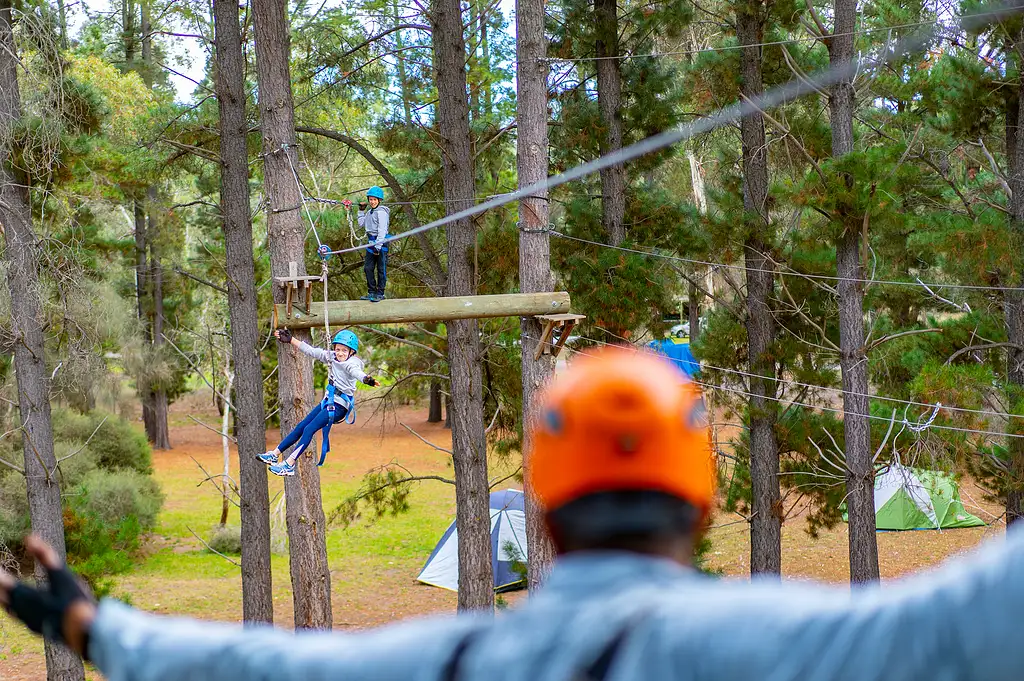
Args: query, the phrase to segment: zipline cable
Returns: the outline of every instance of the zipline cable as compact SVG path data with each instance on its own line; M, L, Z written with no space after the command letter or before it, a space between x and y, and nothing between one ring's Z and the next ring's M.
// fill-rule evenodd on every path
M864 61L859 59L818 72L806 78L795 79L754 98L735 103L721 109L705 118L652 136L564 172L507 194L456 212L443 218L385 239L384 243L396 241L476 216L487 211L582 178L612 166L621 164L733 123L746 116L787 103L805 95L826 89L835 84L855 76ZM984 25L988 19L1007 17L1018 14L1024 5L1021 0L1011 0L995 9L974 13L961 18L957 23L962 30L972 30ZM934 38L932 32L922 36L909 36L896 42L880 59L871 59L873 63L887 64L902 56L925 47ZM329 252L335 254L354 252L359 248L349 248Z

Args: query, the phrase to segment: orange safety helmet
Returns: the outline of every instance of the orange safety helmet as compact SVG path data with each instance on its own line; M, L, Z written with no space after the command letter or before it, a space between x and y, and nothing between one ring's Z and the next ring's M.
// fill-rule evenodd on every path
M713 503L716 479L706 412L700 390L666 358L624 347L598 351L575 360L568 370L553 380L543 394L533 430L533 444L527 472L533 491L547 513L581 497L600 492L653 490L681 498L707 514Z

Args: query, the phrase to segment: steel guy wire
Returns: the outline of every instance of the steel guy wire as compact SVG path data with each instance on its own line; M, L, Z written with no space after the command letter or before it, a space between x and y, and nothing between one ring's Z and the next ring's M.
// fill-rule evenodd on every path
M666 147L680 143L699 135L734 123L743 117L776 107L808 94L827 89L832 85L851 78L857 73L862 62L858 59L820 71L808 77L794 79L752 99L746 99L723 108L702 119L657 134L556 175L510 193L467 208L427 224L387 238L385 242L395 241L473 217L492 209L579 179L609 167L619 165ZM961 18L958 24L962 30L969 30L982 26L987 18L1011 16L1020 12L1022 0L1012 0L996 9L972 14ZM922 36L912 36L899 40L878 59L871 59L875 63L887 64L899 57L922 48L932 39L932 33ZM336 254L360 250L354 247L330 252Z
M999 412L959 407L938 403L928 403L856 391L848 391L840 388L807 383L780 377L773 378L740 370L715 366L701 361L700 366L717 371L770 381L784 384L846 395L862 396L871 399L909 406L923 407L932 410L933 414L930 420L929 424L936 418L938 409L961 413L989 416L1009 419L1013 418L1024 419L1024 415L1010 414ZM584 340L608 347L622 347L615 344L583 336L578 337ZM539 340L530 336L525 336L533 340Z
M316 225L309 210L304 190L291 158L287 151L289 145L283 144L280 151L284 152L284 155L287 160L296 184L296 187L300 195L302 205L315 237L318 245L318 250L323 245L317 232Z
M539 60L545 62L572 63L590 62L609 60L624 60L644 58L657 58L671 56L683 56L707 53L715 53L739 50L745 47L764 47L817 42L843 36L859 36L910 28L916 28L933 25L940 25L937 20L914 22L880 26L847 32L833 33L822 36L811 36L760 42L743 45L728 45L705 48L697 48L685 50L674 50L652 53L570 58L554 57L543 57ZM983 16L990 13L980 13L972 16ZM996 10L995 14L1002 13Z
M890 422L892 418L873 414L863 414L855 412L848 412L839 408L822 405L817 405L795 400L788 400L779 397L756 395L744 389L708 383L697 379L690 379L696 384L708 389L724 391L767 400L790 406L790 405L803 407L808 409L829 412L842 415L858 416L874 420ZM998 437L1017 438L1024 438L1024 434L990 431L938 424L932 424L928 427L935 429ZM584 351L572 350L576 354L591 357L596 356ZM925 405L934 408L936 405ZM538 339L528 336L532 340Z
M769 273L832 282L848 281L869 284L899 286L928 289L930 287L985 291L1006 291L1023 290L1019 287L1002 287L979 285L913 281L885 280L833 276L800 272L795 270L785 271L770 269L749 268L743 265L734 265L640 250L593 241L551 230L552 235L561 238L619 251L628 252L645 256L710 267L743 271Z

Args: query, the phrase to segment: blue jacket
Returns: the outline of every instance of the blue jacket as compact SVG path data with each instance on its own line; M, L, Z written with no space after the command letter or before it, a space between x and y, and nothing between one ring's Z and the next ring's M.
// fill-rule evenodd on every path
M458 644L473 634L460 664L459 681L571 681L625 631L606 677L608 681L1013 681L1024 679L1024 650L1017 628L1024 605L1024 534L1012 531L1008 540L926 575L875 587L851 589L762 581L712 580L666 560L625 553L574 554L558 561L544 588L521 607L493 618L484 616L434 617L356 633L290 633L269 628L250 628L147 615L110 600L102 602L91 632L90 656L109 681L255 680L294 681L438 681Z

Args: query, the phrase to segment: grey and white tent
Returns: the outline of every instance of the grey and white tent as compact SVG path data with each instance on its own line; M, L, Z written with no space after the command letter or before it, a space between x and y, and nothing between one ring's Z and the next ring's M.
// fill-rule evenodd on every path
M527 553L525 511L523 492L516 490L508 490L490 493L490 516L492 563L495 590L501 590L516 587L522 582L522 575L513 568L516 561L526 562ZM454 520L442 536L417 578L420 582L454 591L458 591L458 531Z

